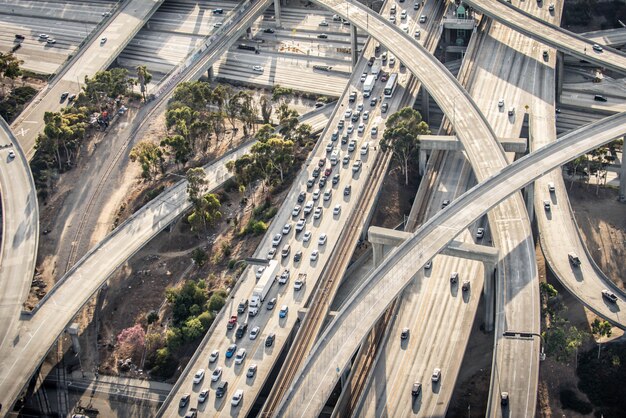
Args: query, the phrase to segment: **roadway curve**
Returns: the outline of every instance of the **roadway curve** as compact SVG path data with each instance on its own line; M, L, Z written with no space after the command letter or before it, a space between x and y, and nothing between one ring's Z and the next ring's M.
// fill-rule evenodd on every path
M623 135L626 131L626 113L621 113L567 134L560 140L520 159L473 188L427 222L409 239L392 253L365 281L347 302L320 338L307 359L304 368L312 373L301 374L291 387L288 395L281 404L277 416L297 416L312 417L318 415L333 389L358 346L371 328L393 301L413 279L417 271L442 250L458 235L481 216L513 194L545 173L593 149ZM538 336L530 338L538 342Z
M592 50L594 42L582 36L568 31L560 27L543 20L502 0L463 0L463 2L485 15L527 36L575 57L591 62L626 75L626 54L614 48L604 47L604 51L599 53ZM536 2L537 7L547 7L544 3Z
M451 122L464 148L477 180L482 181L505 167L508 163L491 127L471 97L445 67L409 36L383 18L358 4L325 0L316 0L319 4L346 18L390 49L423 84ZM535 264L531 229L523 200L518 193L488 215L495 243L500 248L502 257L498 264L498 279L496 297L496 330L507 326L538 333L540 329L538 291L538 283ZM531 341L520 344L496 344L494 354L498 366L503 365L504 372L498 380L505 383L509 391L517 393L525 415L528 410L534 411L539 361L539 342Z
M11 405L43 359L49 348L59 336L75 315L91 297L106 281L113 272L174 220L190 208L186 192L186 181L183 180L160 195L130 217L76 263L72 268L39 303L31 318L21 322L21 328L10 346L1 346L0 351L0 404ZM253 143L248 143L204 167L212 191L232 177L225 167L225 163L246 153ZM314 131L325 125L326 119L320 115L327 115L334 108L330 105L301 117L301 123L312 123Z
M38 203L33 180L26 157L19 143L4 120L0 116L0 187L2 202L2 235L0 251L0 347L8 347L11 343L10 339L15 336L9 334L14 327L19 318L23 302L28 294L35 267L39 233ZM8 155L12 149L15 154L15 158L11 160Z

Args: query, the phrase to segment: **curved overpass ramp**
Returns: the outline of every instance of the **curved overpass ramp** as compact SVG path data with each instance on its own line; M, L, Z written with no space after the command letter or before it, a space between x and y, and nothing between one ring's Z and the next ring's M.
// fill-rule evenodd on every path
M19 318L23 302L28 294L35 267L39 233L38 204L34 183L25 154L5 121L0 116L0 189L2 200L2 237L0 251L0 349L11 347L16 336L11 333ZM16 153L14 160L9 157L9 151Z
M592 49L594 42L580 35L575 34L553 24L547 22L502 0L462 0L468 5L479 11L483 14L527 36L575 57L588 61L626 75L626 54L616 49L605 47L603 52L597 52ZM537 2L537 7L548 7L544 4Z
M415 273L474 221L514 193L545 173L584 153L623 135L626 130L626 113L622 113L572 132L561 139L515 162L470 190L425 224L409 239L392 253L368 278L345 305L323 334L305 363L304 370L291 387L288 395L281 404L278 416L294 416L312 417L317 416L331 393L341 374L364 337L390 304L415 276ZM539 336L520 336L519 339L532 339L538 342Z

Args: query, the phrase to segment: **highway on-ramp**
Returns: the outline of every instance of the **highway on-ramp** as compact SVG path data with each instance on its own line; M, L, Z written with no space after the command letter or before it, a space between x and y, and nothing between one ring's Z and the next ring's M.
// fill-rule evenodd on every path
M360 343L385 310L415 276L416 272L420 269L466 228L481 216L520 189L545 173L583 154L624 134L626 127L626 114L620 114L605 119L595 124L586 126L565 136L559 140L515 162L470 190L426 223L409 239L392 253L366 280L339 312L321 337L306 361L304 368L308 373L300 375L291 387L288 396L284 399L278 412L278 416L290 416L317 417L344 369ZM517 334L509 338L516 340L539 339L538 335ZM524 333L519 330L509 330Z
M13 337L10 333L19 318L23 302L28 294L35 267L39 231L37 198L33 181L26 157L5 121L0 116L0 194L2 198L2 235L0 251L0 347L8 346L14 342Z
M580 35L575 34L553 24L549 23L530 13L516 7L502 0L463 0L466 4L487 16L523 34L568 54L623 74L626 73L626 54L619 50L604 46L602 51L597 51L593 49L594 42ZM547 5L540 1L532 1L533 7L548 9Z

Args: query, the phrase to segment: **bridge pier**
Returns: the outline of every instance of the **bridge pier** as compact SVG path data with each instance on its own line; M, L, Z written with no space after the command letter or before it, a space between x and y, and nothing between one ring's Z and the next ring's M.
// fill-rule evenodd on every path
M372 244L373 255L374 269L378 267L382 262L384 259L384 247L382 243L378 243L374 242Z
M251 27L248 27L246 30L246 39L250 40L251 38L252 40L252 32Z
M70 336L72 340L72 346L73 350L76 354L80 353L80 343L78 337L79 329L79 325L76 323L72 323L67 329L67 331Z
M351 36L351 50L352 64L353 66L357 64L359 55L358 52L357 31L357 27L351 23L350 27L351 31L350 30Z
M532 182L524 188L523 193L524 198L529 218L532 221L534 218L534 192L535 184L536 183Z
M624 161L624 153L622 150L622 160L621 162L622 166L619 173L619 201L622 202L626 202L626 161Z
M427 154L425 150L420 149L419 151L419 155L418 162L419 160L418 171L420 176L423 176L425 172L427 161Z
M495 295L494 291L495 279L495 263L484 262L484 284L483 289L485 306L484 327L486 332L490 332L494 330L495 312Z
M557 51L556 62L556 100L560 102L560 97L562 93L563 88L564 66L564 53L560 51Z
M421 111L422 119L427 123L429 123L429 103L430 101L429 96L430 96L427 90L422 86L421 91Z
M276 27L281 27L280 14L281 16L281 0L274 0L274 4L275 20Z

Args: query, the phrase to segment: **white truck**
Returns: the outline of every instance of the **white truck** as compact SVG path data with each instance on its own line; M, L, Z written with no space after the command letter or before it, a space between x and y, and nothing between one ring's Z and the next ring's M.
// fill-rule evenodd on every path
M382 66L382 60L380 59L376 59L373 64L371 68L371 72L370 73L375 76L376 79L378 79Z
M252 296L250 300L249 307L260 307L261 303L264 301L272 286L275 280L276 273L279 268L279 262L275 260L272 260L264 271L261 277L258 281L253 291Z
M363 85L363 97L367 98L370 97L374 87L376 79L376 76L371 74L366 77L366 78Z

